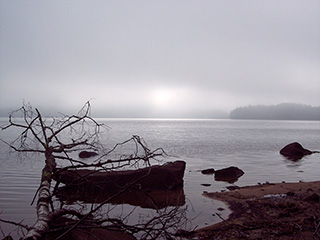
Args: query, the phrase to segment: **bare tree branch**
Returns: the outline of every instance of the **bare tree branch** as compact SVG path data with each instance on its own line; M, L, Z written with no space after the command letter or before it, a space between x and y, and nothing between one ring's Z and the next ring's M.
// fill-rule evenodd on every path
M123 219L111 217L102 217L102 208L109 202L130 189L150 174L151 169L144 175L132 181L115 193L100 203L92 203L90 211L84 211L85 207L75 210L68 207L60 199L60 207L54 206L58 202L54 199L59 192L60 181L58 179L53 190L51 184L53 177L63 171L85 169L95 169L88 174L103 171L111 171L129 168L150 167L153 160L157 161L167 154L160 148L151 151L141 137L134 135L129 139L116 145L108 151L104 148L100 141L101 130L107 128L90 117L91 105L87 102L76 116L62 115L62 118L44 118L38 109L33 110L30 105L24 105L18 110L9 115L9 124L0 128L5 131L12 128L21 129L21 134L13 142L9 143L2 139L1 140L16 152L25 153L37 153L44 154L45 166L42 171L41 182L36 194L38 198L37 205L37 220L32 227L23 226L29 231L23 239L32 240L41 239L44 233L51 232L50 223L63 216L71 216L76 218L75 224L65 229L58 239L61 239L75 228L108 228L133 234L142 232L143 239L152 239L162 236L171 237L175 234L171 231L181 225L176 222L184 218L184 212L178 207L157 212L156 216L144 223L139 223L131 226L125 223ZM100 156L92 162L86 162L70 157L75 153L83 150L91 150L100 152ZM86 176L78 176L86 182ZM57 163L61 164L62 168L57 168ZM121 151L127 148L126 153ZM22 120L16 117L21 116ZM149 197L148 193L144 193Z

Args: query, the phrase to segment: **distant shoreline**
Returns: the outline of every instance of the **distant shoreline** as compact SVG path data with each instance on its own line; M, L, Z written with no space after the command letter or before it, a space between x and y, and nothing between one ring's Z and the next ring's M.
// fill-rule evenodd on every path
M309 105L290 103L282 103L277 105L268 105L270 106L262 105L252 105L243 107L239 107L235 109L230 112L230 119L245 119L250 120L248 119L257 120L286 120L309 121L320 121L320 107L313 107Z

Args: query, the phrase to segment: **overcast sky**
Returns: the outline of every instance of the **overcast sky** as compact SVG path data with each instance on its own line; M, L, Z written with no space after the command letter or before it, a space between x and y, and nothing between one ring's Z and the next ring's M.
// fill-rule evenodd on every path
M132 116L151 117L195 117L213 113L218 110L229 111L238 106L287 102L301 103L316 106L320 106L320 0L158 0L107 0L29 1L0 0L0 109L20 107L24 100L41 109L52 109L63 112L79 109L90 98L94 114L115 117Z

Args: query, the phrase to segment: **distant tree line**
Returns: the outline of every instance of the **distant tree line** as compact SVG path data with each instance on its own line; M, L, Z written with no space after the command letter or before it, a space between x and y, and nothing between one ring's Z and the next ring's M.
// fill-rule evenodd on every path
M243 107L239 107L231 111L230 116L231 119L255 119L278 120L320 120L320 107L315 107L308 105L292 103L280 103L282 104L268 106L262 105L257 105L253 106L251 105Z

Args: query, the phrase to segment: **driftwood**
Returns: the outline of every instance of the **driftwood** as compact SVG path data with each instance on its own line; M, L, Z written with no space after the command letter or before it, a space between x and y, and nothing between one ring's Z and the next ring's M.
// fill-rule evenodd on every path
M186 163L183 161L177 161L173 162L170 162L163 165L157 165L136 170L116 171L100 171L84 169L76 170L57 170L54 176L54 179L69 186L74 186L78 188L86 189L91 192L98 191L109 192L111 193L116 192L128 186L128 184L135 182L130 188L133 189L137 189L145 191L164 190L174 190L183 187L183 179Z
M157 165L136 170L118 171L98 171L82 169L80 170L57 170L54 179L67 185L58 190L58 199L71 203L79 200L85 203L96 203L103 202L107 199L111 199L107 202L114 204L122 204L126 203L132 205L147 208L159 209L171 206L183 206L185 203L185 198L183 190L183 178L186 165L184 161L177 161L167 163L163 165ZM112 197L124 188L128 189L115 197ZM129 189L127 184L130 184Z

